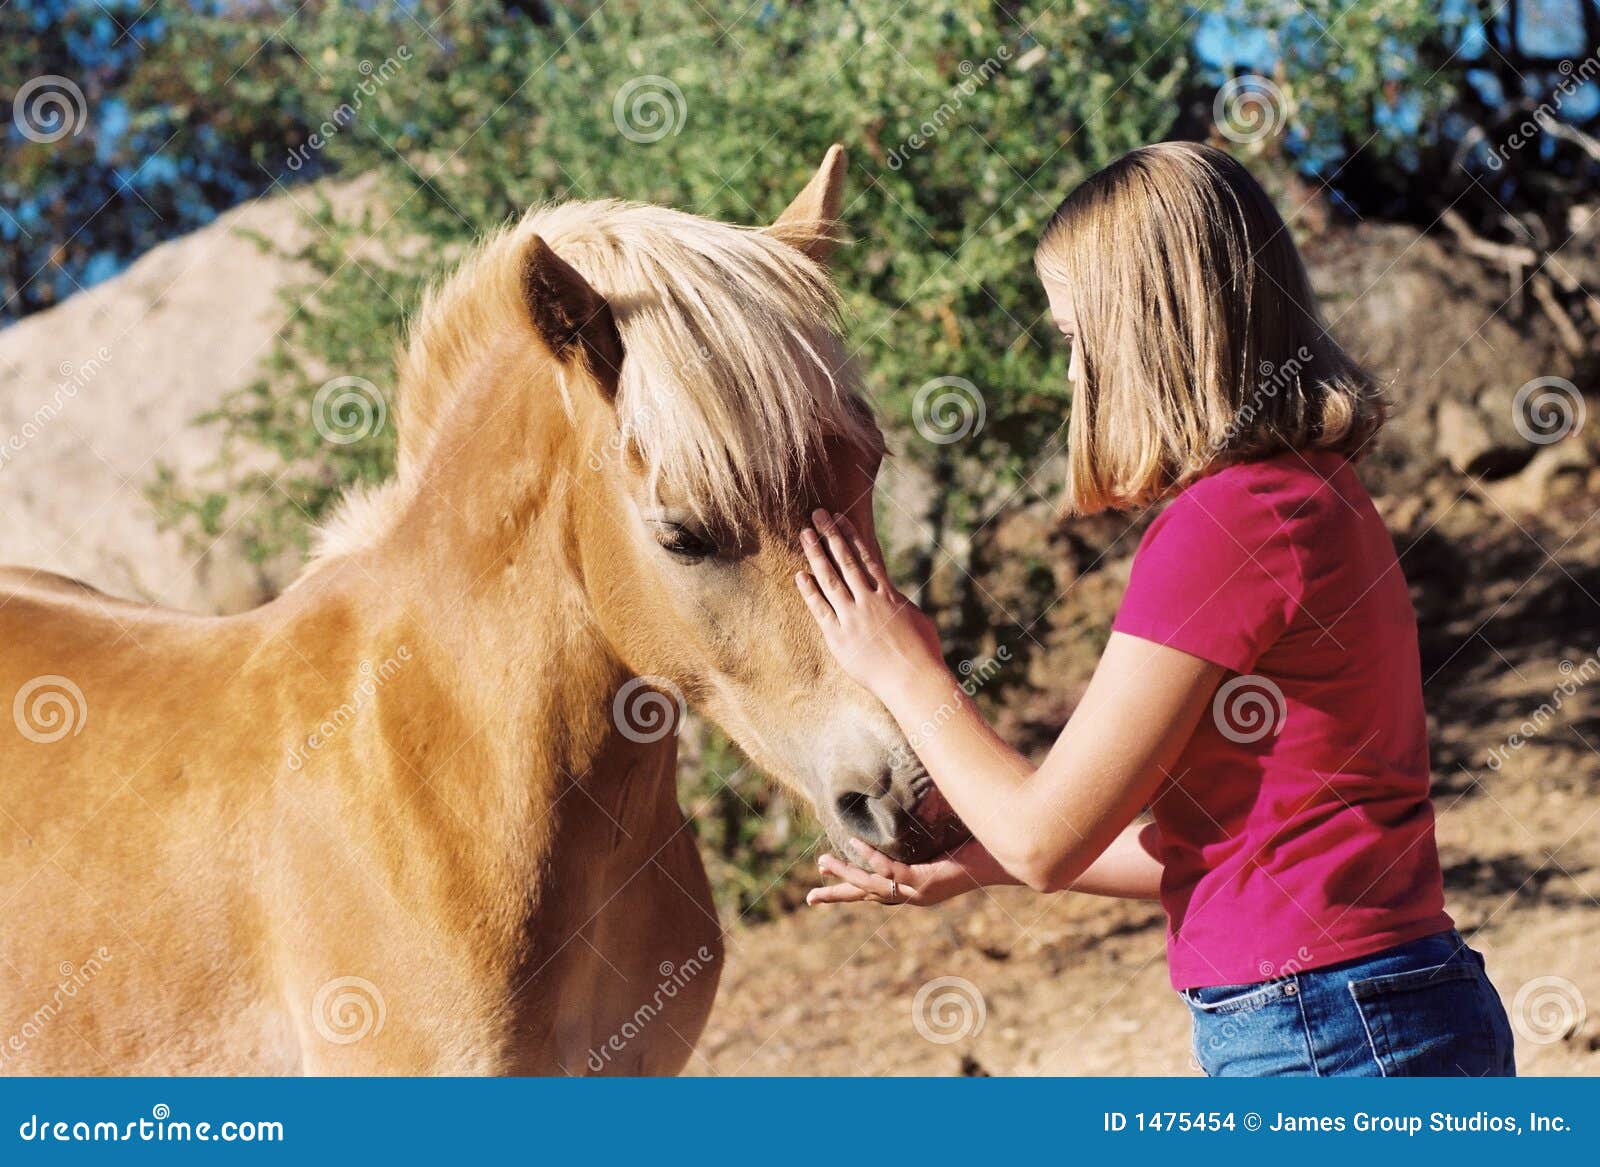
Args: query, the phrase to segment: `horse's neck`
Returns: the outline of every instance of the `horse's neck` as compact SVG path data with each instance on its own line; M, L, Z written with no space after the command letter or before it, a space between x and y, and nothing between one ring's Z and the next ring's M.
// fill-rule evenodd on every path
M636 742L619 735L612 713L613 697L629 675L596 627L562 527L570 519L571 491L585 489L572 472L584 444L553 383L525 384L509 371L521 352L512 344L509 356L491 346L472 363L461 384L435 396L453 402L448 421L435 417L432 438L412 448L415 459L371 505L355 509L344 554L318 566L295 590L325 591L378 630L377 644L407 642L419 662L383 694L401 715L389 722L446 740L410 744L472 801L511 832L524 822L545 822L574 782L590 793L639 778L654 783L676 755L671 742ZM601 808L616 800L608 796L592 799Z
M475 513L449 494L460 489L459 479L402 500L406 509L373 544L321 564L291 591L308 629L349 626L334 613L353 613L345 657L381 668L403 645L406 659L381 684L374 703L386 744L403 765L425 767L429 784L484 818L491 835L521 851L546 852L556 841L547 833L591 813L608 814L620 823L633 808L629 786L670 784L673 740L637 742L619 733L612 706L628 674L595 626L581 584L564 564L549 485L540 483L534 498L508 479L492 503L480 496Z
M438 675L451 678L461 704L453 731L434 756L450 753L432 779L471 818L476 841L463 843L456 854L473 854L487 885L501 884L499 894L514 901L508 910L535 928L542 943L551 928L566 935L590 921L681 824L675 791L676 738L640 741L619 732L613 710L615 696L627 675L590 629L561 620L558 607L511 613L516 635L496 630L506 610L485 608L462 613L472 636L434 645Z

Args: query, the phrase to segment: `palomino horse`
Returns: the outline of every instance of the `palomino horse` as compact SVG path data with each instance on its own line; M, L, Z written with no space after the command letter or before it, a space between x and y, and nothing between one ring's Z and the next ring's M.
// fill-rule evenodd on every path
M823 256L838 209L843 154L838 148L775 226L758 232L658 208L599 201L540 209L486 243L421 309L399 369L400 451L395 479L347 502L303 576L276 601L239 617L203 618L122 602L68 579L9 569L0 606L0 688L15 721L0 738L1 1069L25 1073L661 1073L682 1069L707 1018L723 956L705 873L675 798L675 726L681 701L705 711L762 767L812 802L834 841L854 833L911 859L949 846L956 833L887 713L833 664L791 581L803 562L796 536L811 505L850 511L864 530L882 438L850 386Z

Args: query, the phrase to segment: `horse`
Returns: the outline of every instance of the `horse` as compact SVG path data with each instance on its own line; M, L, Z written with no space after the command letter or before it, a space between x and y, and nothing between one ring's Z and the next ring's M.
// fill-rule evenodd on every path
M13 724L0 737L0 911L0 1071L51 1074L666 1074L686 1066L710 1010L724 959L723 930L675 789L677 726L690 706L718 725L758 766L811 806L835 846L854 835L909 861L945 851L961 834L888 712L833 663L792 581L804 562L798 538L812 506L845 512L870 533L872 488L885 444L843 350L839 302L828 271L845 163L837 145L783 215L767 228L738 227L664 207L600 200L539 207L486 239L419 307L397 359L395 474L344 499L296 580L270 603L240 615L207 618L120 600L71 579L13 568L0 573L0 699L12 697Z

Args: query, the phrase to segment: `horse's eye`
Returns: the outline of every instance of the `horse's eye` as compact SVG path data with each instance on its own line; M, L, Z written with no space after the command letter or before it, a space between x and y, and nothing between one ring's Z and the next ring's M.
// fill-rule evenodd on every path
M717 547L707 535L681 523L659 522L653 525L654 536L659 545L670 554L684 561L697 561L717 554Z

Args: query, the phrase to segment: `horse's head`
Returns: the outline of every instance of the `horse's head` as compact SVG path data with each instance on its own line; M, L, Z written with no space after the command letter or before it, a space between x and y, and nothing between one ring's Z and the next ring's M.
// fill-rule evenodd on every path
M881 434L858 395L838 337L835 295L822 264L838 212L843 156L836 146L812 181L773 227L758 232L659 208L614 204L574 204L534 213L519 234L526 250L523 290L536 329L562 364L562 384L580 441L568 491L571 554L601 634L635 680L618 693L611 709L619 730L632 736L660 734L660 695L683 700L715 721L764 769L810 801L837 846L852 834L908 861L931 857L964 837L884 707L844 675L829 654L793 582L804 561L798 535L816 505L849 514L861 531L873 531L872 490L883 449Z

